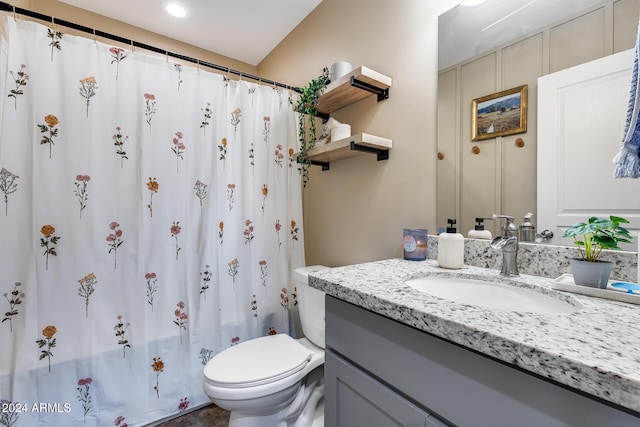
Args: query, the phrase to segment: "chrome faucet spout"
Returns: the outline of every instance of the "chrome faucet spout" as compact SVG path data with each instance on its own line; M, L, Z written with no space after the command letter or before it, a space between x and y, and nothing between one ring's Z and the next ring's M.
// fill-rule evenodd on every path
M503 236L498 236L491 241L490 245L493 249L502 254L502 265L500 274L504 276L518 276L519 274L517 266L518 238L514 236L509 237Z

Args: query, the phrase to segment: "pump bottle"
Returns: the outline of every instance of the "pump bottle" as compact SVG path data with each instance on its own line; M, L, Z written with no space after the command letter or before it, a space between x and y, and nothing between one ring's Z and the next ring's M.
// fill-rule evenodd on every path
M455 227L456 221L455 219L448 219L448 227L446 228L446 232L440 234L438 240L438 252L437 259L439 267L450 269L459 269L463 267L464 259L464 238L462 234L458 233Z
M485 218L475 218L476 224L473 229L468 232L468 238L483 239L490 240L492 239L492 235L490 231L485 229L483 222Z

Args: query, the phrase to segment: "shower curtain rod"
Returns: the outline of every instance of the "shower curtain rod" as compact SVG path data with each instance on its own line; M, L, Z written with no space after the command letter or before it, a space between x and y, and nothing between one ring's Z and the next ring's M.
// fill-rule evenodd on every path
M5 2L0 2L0 11L4 11L26 16L66 27L93 35L95 37L100 37L112 40L135 47L162 54L185 61L210 68L227 73L238 75L240 78L245 77L258 82L281 87L301 93L302 91L300 88L249 74L230 68L200 60L153 46L115 35L81 25L64 20L59 19L30 10L17 7Z

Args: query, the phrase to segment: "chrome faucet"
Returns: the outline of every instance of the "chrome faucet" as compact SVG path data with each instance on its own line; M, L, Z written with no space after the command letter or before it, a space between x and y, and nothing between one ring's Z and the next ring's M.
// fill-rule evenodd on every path
M497 237L492 240L490 246L495 250L502 253L502 265L500 274L504 276L518 276L519 274L517 266L517 256L519 245L518 239L519 231L518 226L513 222L515 217L504 215L492 214L493 219L505 219L505 223L502 229L502 235Z

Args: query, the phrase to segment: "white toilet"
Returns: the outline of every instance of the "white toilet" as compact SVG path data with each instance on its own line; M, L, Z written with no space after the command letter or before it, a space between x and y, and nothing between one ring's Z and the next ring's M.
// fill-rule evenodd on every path
M297 287L300 319L305 338L294 339L285 333L253 339L231 347L214 356L204 367L203 390L216 405L231 412L229 427L318 427L324 425L324 383L323 374L325 339L325 308L324 293L308 286L308 273L326 268L322 266L312 266L295 269L294 278Z

